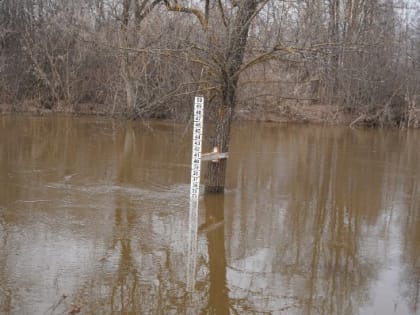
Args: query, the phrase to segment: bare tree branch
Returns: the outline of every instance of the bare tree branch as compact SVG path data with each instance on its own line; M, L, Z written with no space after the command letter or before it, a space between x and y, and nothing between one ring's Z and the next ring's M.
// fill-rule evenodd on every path
M179 5L177 0L175 0L172 4L170 0L164 0L164 2L168 11L171 11L185 13L193 14L199 21L201 25L204 30L207 30L208 26L208 21L206 18L206 13L204 13L200 10L196 8L192 8L180 5Z

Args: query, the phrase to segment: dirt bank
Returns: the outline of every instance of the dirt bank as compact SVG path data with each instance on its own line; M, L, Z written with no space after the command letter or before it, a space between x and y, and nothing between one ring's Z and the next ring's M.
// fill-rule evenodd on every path
M339 106L325 105L297 105L291 106L289 105L279 106L263 110L246 109L239 107L236 112L235 119L241 121L256 121L267 122L290 123L327 124L328 125L343 125L352 127L363 126L387 126L373 121L373 115L367 115L363 113L350 113ZM113 106L89 103L66 106L57 106L51 109L44 108L36 103L31 103L27 102L18 106L7 104L0 104L0 115L17 113L27 115L43 115L57 114L73 116L83 116L88 115L118 117L127 117L127 114ZM405 127L420 128L420 109L414 109L407 113L406 119L393 127Z
M86 115L109 116L123 116L123 113L110 106L99 104L88 103L71 105L67 106L61 106L59 105L52 108L46 108L34 102L24 102L18 106L11 104L0 104L0 114L10 114L14 113L34 115L39 115L60 114L73 116Z
M239 110L237 114L238 119L245 120L275 122L288 123L286 122L301 123L330 124L349 125L356 117L344 111L337 106L323 105L306 105L282 106L280 105L274 108L260 112L258 112L247 110Z

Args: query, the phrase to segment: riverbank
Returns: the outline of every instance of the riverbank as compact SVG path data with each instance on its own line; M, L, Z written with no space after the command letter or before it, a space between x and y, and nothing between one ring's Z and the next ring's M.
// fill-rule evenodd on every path
M264 111L257 112L248 110L239 110L236 117L240 120L287 123L304 123L319 124L342 125L349 125L356 117L353 115L344 111L337 106L321 105L306 105L284 106L280 105Z
M46 108L36 103L32 102L25 102L17 106L13 104L0 104L0 115L11 114L17 113L25 115L37 115L42 116L54 114L60 114L72 116L97 115L95 116L123 116L123 112L117 110L113 110L112 107L100 104L87 103L83 104L78 104L67 106L58 106L51 108Z
M357 113L346 111L341 106L325 105L277 105L263 110L259 109L255 110L247 108L242 108L239 106L235 114L235 120L240 121L252 121L282 123L316 124L333 125L339 125L352 127L363 126L390 127L388 126L403 128L420 128L420 109L416 108L412 108L407 111L403 120L392 124L385 121L375 114ZM18 106L9 104L0 104L0 115L4 115L18 113L24 115L36 115L43 116L57 114L72 116L105 116L119 118L128 118L127 112L122 111L120 107L108 105L88 103L71 105L72 106L57 106L50 109L41 106L35 103L27 103Z

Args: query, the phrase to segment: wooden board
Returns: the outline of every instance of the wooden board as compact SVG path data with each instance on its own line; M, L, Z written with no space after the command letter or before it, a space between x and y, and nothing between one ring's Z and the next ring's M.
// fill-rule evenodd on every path
M213 152L209 153L203 153L201 157L202 161L217 161L221 159L226 159L229 157L229 153L227 152Z

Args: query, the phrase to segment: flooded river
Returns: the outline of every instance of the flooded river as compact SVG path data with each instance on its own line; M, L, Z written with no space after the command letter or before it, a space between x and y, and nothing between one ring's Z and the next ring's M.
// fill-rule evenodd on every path
M346 128L245 123L234 125L228 165L227 189L224 195L201 196L198 203L197 224L191 228L189 210L191 131L184 126L157 122L149 124L88 118L41 118L0 116L0 314L341 314L420 314L420 130L353 130Z

